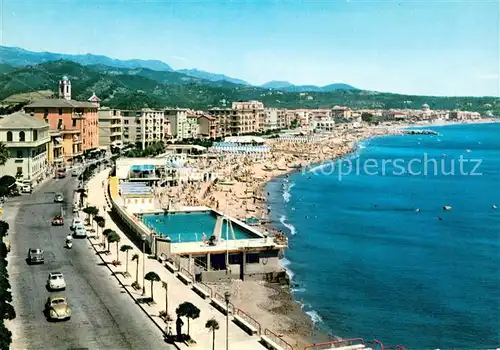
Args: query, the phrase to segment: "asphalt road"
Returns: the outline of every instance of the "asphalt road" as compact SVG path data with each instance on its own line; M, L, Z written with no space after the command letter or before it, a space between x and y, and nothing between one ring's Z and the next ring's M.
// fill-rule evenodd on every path
M86 239L74 239L73 249L69 250L64 247L65 238L69 231L69 225L72 214L73 191L76 183L75 178L68 177L60 180L50 180L32 194L10 199L4 207L4 215L1 219L8 221L11 227L8 237L13 247L9 256L9 270L12 287L13 301L17 316L11 323L15 339L11 349L104 349L108 350L137 349L171 349L172 347L163 341L162 334L137 305L133 303L129 295L123 290L107 268L98 264L102 262ZM59 292L67 297L72 311L72 318L65 322L48 322L43 314L44 302L51 293L45 288L49 272L59 271L63 273L67 284L66 291ZM55 192L64 193L65 227L52 227L50 223L53 216L61 210L61 205L53 202ZM42 248L45 253L45 264L29 266L26 262L28 248Z

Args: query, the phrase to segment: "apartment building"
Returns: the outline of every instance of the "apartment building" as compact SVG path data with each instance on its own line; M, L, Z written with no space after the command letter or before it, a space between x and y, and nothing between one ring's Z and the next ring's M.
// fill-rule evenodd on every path
M63 167L64 165L63 146L63 142L62 131L54 129L49 129L50 141L47 146L47 157L49 165L57 167Z
M214 124L215 122L215 137L223 137L230 136L237 133L236 127L233 128L232 120L234 116L236 119L237 112L231 109L227 108L213 108L207 111L207 115L215 119Z
M16 177L20 181L25 181L33 184L44 176L48 168L47 145L50 141L49 130L49 125L43 121L37 119L30 115L23 112L18 112L8 115L0 116L0 141L4 143L10 154L9 158L5 164L0 167L0 176L8 175Z
M120 110L105 107L99 109L98 113L99 127L99 145L102 147L119 146L123 145L122 134L123 136L123 122Z
M454 110L456 111L450 111L447 117L451 120L476 120L481 118L481 117L480 113L476 112L464 111Z
M285 119L286 114L286 110L282 109L272 108L265 108L265 120L264 129L267 130L272 130L277 129L284 128L286 124Z
M122 131L123 129L122 143L125 144L131 143L140 144L143 149L156 142L163 141L170 138L170 123L165 119L163 110L157 110L147 108L139 110L121 110Z
M35 101L25 107L25 112L32 115L36 118L46 122L49 128L61 131L62 136L63 154L65 161L70 161L82 155L84 151L99 147L98 112L98 102L91 100L95 95L90 98L91 101L77 101L71 99L71 82L65 75L59 83L59 99L44 99Z
M352 110L348 107L342 106L334 106L331 111L331 115L334 121L338 122L338 123L350 121L351 117Z
M253 132L261 132L265 130L266 115L265 112L264 105L263 102L251 100L253 101L237 102L232 102L232 110L238 112L232 116L231 124L235 134L243 134Z
M170 131L173 139L181 140L191 138L193 133L197 133L194 129L192 116L191 116L188 121L188 116L192 115L192 111L188 109L174 108L168 108L164 110L164 115L165 119L169 121L170 127Z
M198 136L202 138L216 138L217 136L216 125L216 118L211 116L205 115L201 115L198 117L198 121L199 131Z

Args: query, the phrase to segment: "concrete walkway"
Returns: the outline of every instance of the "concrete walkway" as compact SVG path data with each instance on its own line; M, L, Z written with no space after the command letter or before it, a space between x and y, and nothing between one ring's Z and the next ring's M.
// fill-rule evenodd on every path
M142 287L143 273L143 255L141 251L119 228L106 212L103 216L103 208L106 204L105 190L101 183L107 180L109 169L101 172L88 182L88 203L100 209L100 215L106 219L106 227L116 231L121 239L118 245L118 249L123 245L129 245L134 248L128 252L128 265L129 277L125 273L125 252L119 252L119 259L116 254L116 243L111 243L110 252L106 254L100 244L102 237L99 230L99 238L88 238L91 243L107 265L113 272L127 292L132 296L130 305L125 307L137 307L134 303L134 298L138 304L160 328L166 330L166 323L158 316L160 311L165 310L165 301L166 293L161 283L165 281L168 285L168 313L175 320L176 316L175 310L179 304L189 301L200 309L200 318L190 321L190 335L198 344L189 346L190 349L212 349L212 333L204 327L207 320L214 318L218 321L220 329L216 331L216 349L225 349L226 327L226 316L216 309L210 303L210 298L204 299L193 291L191 285L186 285L181 281L160 262L147 256L145 260L145 274L153 270L160 276L162 282L156 282L153 285L154 304L139 303L142 298L151 296L151 283L146 280L145 295L142 295L142 289L137 291L130 285L135 281L137 263L130 260L134 254L139 254L138 273L139 283ZM252 350L265 349L259 342L261 337L257 335L251 336L234 323L230 314L229 319L229 349ZM184 317L183 333L187 333L187 321ZM111 263L118 259L122 263L116 267ZM179 348L188 348L184 343L176 343ZM175 333L175 322L172 322L172 332ZM80 217L85 217L85 213L80 213Z

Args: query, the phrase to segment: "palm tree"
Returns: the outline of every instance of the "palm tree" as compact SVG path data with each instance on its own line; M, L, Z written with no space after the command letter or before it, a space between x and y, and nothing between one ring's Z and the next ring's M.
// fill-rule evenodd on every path
M102 228L101 229L101 233L102 232L105 226L105 219L101 217L103 219L99 221L97 221L98 227ZM98 234L97 236L98 239ZM98 229L97 232L98 233Z
M138 280L139 268L138 264L139 262L139 256L138 254L134 254L131 259L131 261L136 261L136 284L138 284Z
M6 163L10 157L10 151L6 146L4 142L0 142L0 165L5 165Z
M128 252L133 249L133 247L129 245L122 245L120 248L121 251L126 253L126 275L128 275Z
M107 239L107 237L111 232L115 232L114 231L108 228L103 231L102 230L103 239L102 244L105 249L106 244L105 243Z
M196 306L189 302L182 302L184 303L180 304L176 310L176 314L180 317L184 316L185 317L187 318L188 324L188 336L190 336L190 319L194 319L198 318L200 314L200 310Z
M206 321L205 327L211 331L212 331L213 335L212 350L215 350L215 331L219 329L219 324L217 320L214 319L216 318L212 318Z
M93 217L93 221L96 222L97 226L98 227L100 222L106 220L101 216L97 215ZM98 229L97 227L96 233L97 232L98 234Z
M151 271L147 273L144 278L149 281L151 282L151 298L154 302L153 291L153 286L154 282L158 282L161 281L161 280L158 274L152 271Z
M108 244L108 251L110 248L110 244L112 243L116 243L116 250L117 254L116 261L119 261L119 250L118 243L119 243L121 239L119 235L114 231L113 230L108 234L107 238Z

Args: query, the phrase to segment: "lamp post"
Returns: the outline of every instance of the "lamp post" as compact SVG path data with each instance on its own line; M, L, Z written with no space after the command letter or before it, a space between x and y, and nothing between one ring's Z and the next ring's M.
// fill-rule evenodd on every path
M226 350L230 349L229 348L228 343L228 334L229 316L229 299L231 295L229 291L227 289L224 294L224 296L226 304Z
M143 258L143 284L142 295L145 295L145 249L146 235L142 234L144 235L141 235L142 244Z

